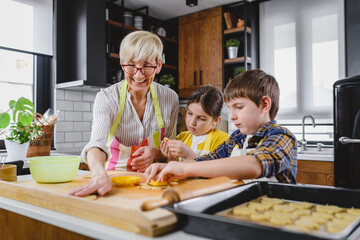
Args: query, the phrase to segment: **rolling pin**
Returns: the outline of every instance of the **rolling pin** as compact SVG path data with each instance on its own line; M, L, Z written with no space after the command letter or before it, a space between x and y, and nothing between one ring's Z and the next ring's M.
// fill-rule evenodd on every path
M146 201L141 205L141 210L148 211L156 208L162 206L189 199L221 191L227 189L232 188L234 185L229 177L218 177L216 178L208 179L201 181L197 181L189 183L185 183L180 185L169 188L164 191L160 200L152 200Z

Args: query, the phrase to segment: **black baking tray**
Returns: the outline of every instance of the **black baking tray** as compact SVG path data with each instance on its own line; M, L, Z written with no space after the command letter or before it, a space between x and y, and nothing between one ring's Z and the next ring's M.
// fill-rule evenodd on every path
M360 219L358 219L342 232L334 234L323 234L303 233L275 227L260 225L255 223L214 215L219 212L252 200L264 195L274 198L278 198L295 201L304 201L316 204L325 204L334 205L347 208L360 208L360 190L324 186L300 184L296 185L271 182L253 182L232 189L180 202L163 207L177 214L178 220L178 227L184 231L193 234L213 239L263 239L272 240L287 239L291 240L304 239L360 239Z

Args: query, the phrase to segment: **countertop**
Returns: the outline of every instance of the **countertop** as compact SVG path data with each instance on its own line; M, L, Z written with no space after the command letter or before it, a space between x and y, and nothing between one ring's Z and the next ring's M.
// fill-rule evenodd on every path
M96 239L111 239L118 240L116 239L133 240L148 240L152 239L165 240L183 240L185 239L196 240L207 239L189 234L179 230L160 237L153 238L140 235L102 224L83 219L58 212L29 204L0 196L0 206L1 208L18 214L50 224L82 235ZM21 176L18 176L18 181L23 181L32 179L31 175L25 175ZM79 172L83 172L80 169Z

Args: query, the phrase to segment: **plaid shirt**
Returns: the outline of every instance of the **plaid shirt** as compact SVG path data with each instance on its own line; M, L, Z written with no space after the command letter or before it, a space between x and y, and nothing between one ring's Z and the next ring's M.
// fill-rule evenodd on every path
M266 124L254 133L253 137L249 139L248 148L256 148L246 154L249 155L253 155L258 159L262 166L262 175L259 177L270 177L275 176L278 181L284 183L296 183L297 163L297 151L296 138L289 130L276 124L275 119ZM221 145L213 152L196 159L196 161L201 161L219 159L229 157L237 144L240 149L242 149L247 135L240 133L240 130L236 130L230 137L228 140Z

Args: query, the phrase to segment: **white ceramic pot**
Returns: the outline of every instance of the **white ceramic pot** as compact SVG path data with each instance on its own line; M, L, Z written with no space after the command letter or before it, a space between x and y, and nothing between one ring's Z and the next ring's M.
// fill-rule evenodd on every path
M237 58L238 48L239 47L229 47L227 48L228 54L228 58L230 59Z
M164 84L164 86L170 88L170 84Z
M8 154L6 161L12 161L21 160L25 160L29 146L29 142L22 144L21 144L7 140L5 138L5 145L7 152L7 156Z

